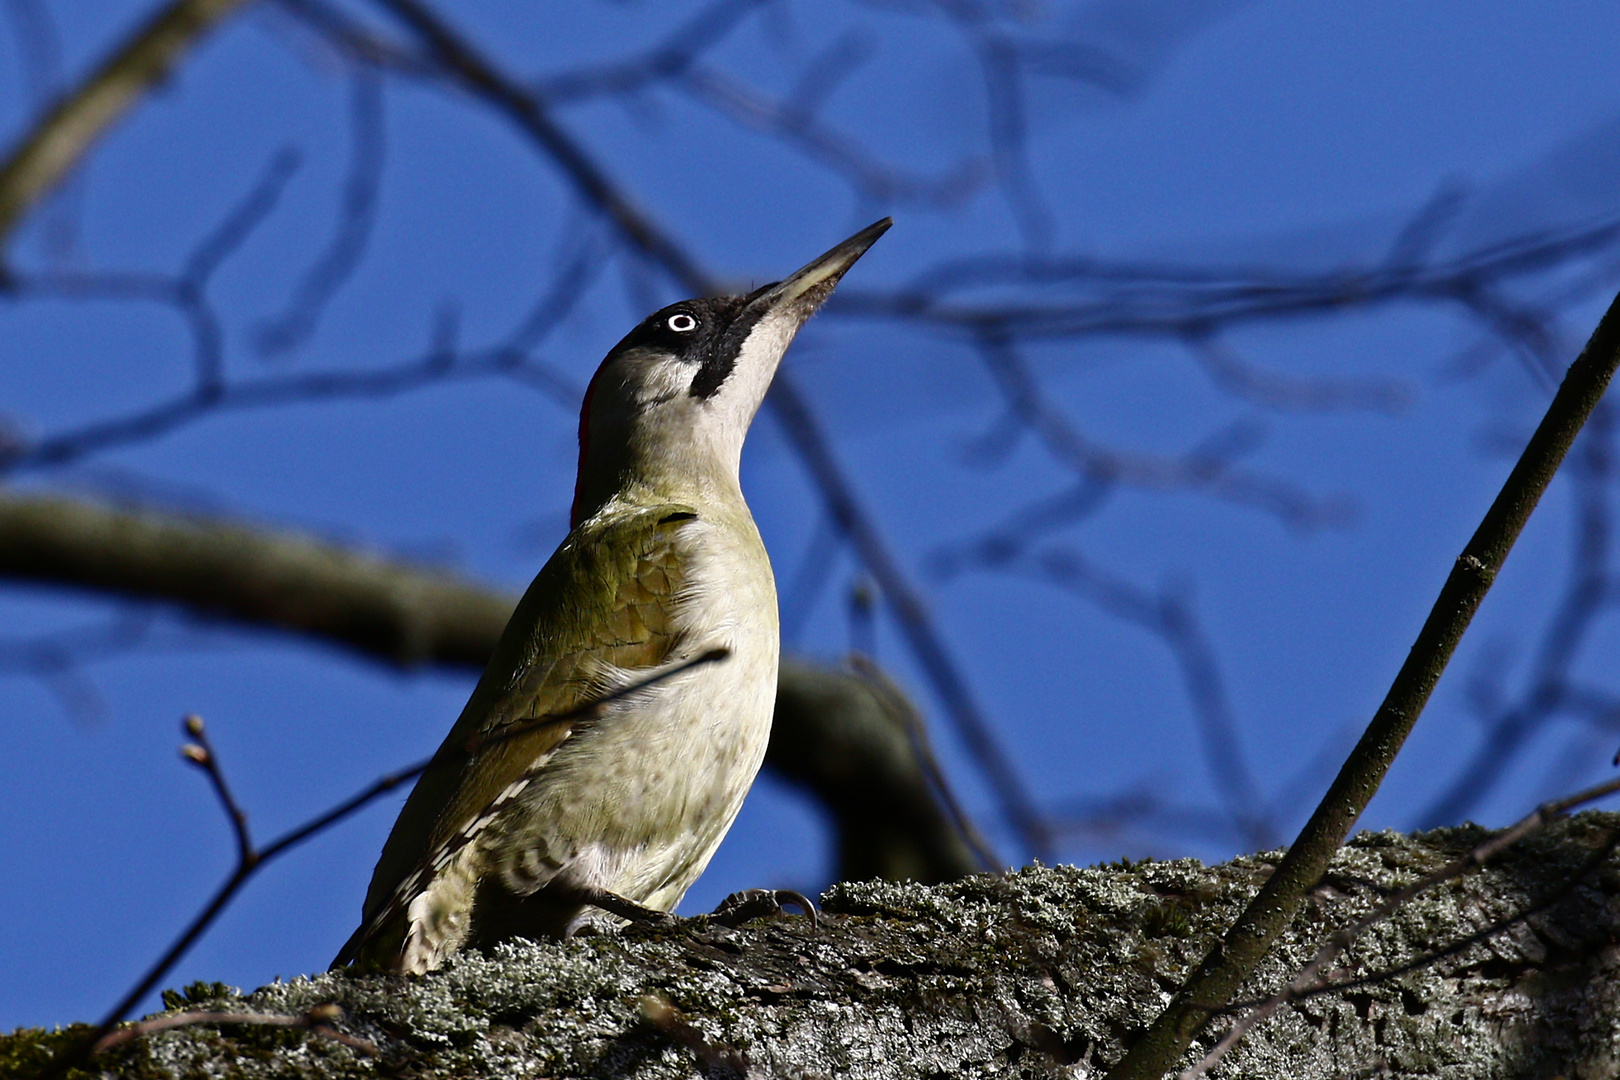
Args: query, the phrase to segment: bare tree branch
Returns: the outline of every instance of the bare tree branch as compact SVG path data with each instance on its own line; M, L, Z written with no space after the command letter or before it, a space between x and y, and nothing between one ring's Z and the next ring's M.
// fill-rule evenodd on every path
M1050 523L1066 523L1077 513L1085 512L1114 487L1198 492L1220 500L1259 509L1302 531L1343 525L1351 511L1344 498L1319 499L1283 480L1234 467L1234 458L1255 443L1255 432L1247 426L1208 441L1175 458L1110 450L1085 437L1064 414L1047 399L1011 340L992 332L978 343L979 353L1006 400L1009 414L1034 435L1060 465L1075 474L1082 496L1069 502L1068 513L1050 514ZM1016 535L1021 546L1037 536L1028 519L1000 532L1002 536Z
M1171 651L1181 672L1186 694L1193 707L1204 758L1228 816L1246 844L1259 851L1275 845L1276 826L1267 813L1241 747L1239 730L1214 650L1185 594L1168 588L1155 593L1098 570L1075 552L1053 549L1021 561L1029 573L1089 599L1116 618L1141 626L1160 638Z
M44 496L0 494L0 578L174 605L191 614L312 638L400 668L431 666L477 670L488 660L516 599L437 569L312 538L208 517ZM814 793L837 827L843 877L893 876L943 882L975 871L971 827L957 810L936 767L930 765L916 712L873 672L849 674L787 659L783 665L767 766Z
M1567 584L1538 644L1522 692L1504 702L1498 687L1506 663L1495 663L1484 675L1492 679L1491 687L1475 687L1475 702L1489 705L1483 710L1484 738L1462 768L1417 816L1426 824L1452 823L1463 818L1494 788L1526 742L1558 714L1585 715L1601 724L1616 702L1578 689L1572 676L1573 667L1590 641L1596 621L1620 608L1620 590L1615 589L1616 577L1609 565L1613 544L1613 516L1609 507L1614 478L1616 425L1613 406L1599 405L1568 468L1576 493Z
M162 7L117 48L86 81L56 105L9 154L0 168L0 251L4 247L22 216L71 171L94 142L154 85L163 79L180 57L207 32L241 6L244 0L176 0Z
M1620 221L1606 219L1563 228L1535 229L1507 240L1486 242L1447 258L1393 268L1385 261L1343 266L1331 272L1260 264L1175 264L1071 256L993 255L948 259L914 276L909 283L891 291L851 284L828 310L843 317L880 318L911 324L969 344L989 339L1028 342L1114 337L1159 338L1181 342L1221 329L1401 306L1453 307L1502 339L1518 343L1541 340L1548 333L1543 312L1530 308L1501 311L1495 292L1503 283L1610 254L1620 235Z
M267 359L281 356L299 347L313 334L328 303L361 263L374 224L385 156L384 144L385 126L381 78L371 66L352 64L350 113L351 141L349 172L343 186L337 225L323 252L300 279L284 311L260 324L255 334L257 350Z
M487 660L515 601L452 576L293 534L268 532L216 520L135 508L124 510L57 497L0 495L0 574L13 580L87 589L104 594L174 603L205 616L218 615L248 624L314 636L403 667L425 663L476 668Z
M813 792L834 820L840 878L850 880L877 878L930 882L951 880L998 865L956 803L929 751L925 732L913 706L873 666L856 661L850 674L789 662L783 669L766 763L780 776Z

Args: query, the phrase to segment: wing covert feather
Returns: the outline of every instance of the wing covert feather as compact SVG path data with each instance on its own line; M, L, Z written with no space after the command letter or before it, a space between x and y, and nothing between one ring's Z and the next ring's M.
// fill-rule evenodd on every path
M364 922L372 920L387 906L402 882L469 827L509 787L568 736L568 725L549 726L487 747L468 760L460 748L478 734L489 735L510 724L568 711L607 689L614 669L651 669L669 660L679 644L669 611L685 583L685 571L675 540L678 529L697 515L691 508L671 503L585 521L569 535L533 581L517 607L469 701L438 752L445 758L425 771L407 801L385 845L366 897Z

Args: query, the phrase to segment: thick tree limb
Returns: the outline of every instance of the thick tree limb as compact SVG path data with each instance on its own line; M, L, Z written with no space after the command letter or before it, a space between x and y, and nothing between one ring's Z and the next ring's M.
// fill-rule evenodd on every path
M1189 859L1091 868L1039 868L939 885L841 884L824 896L819 926L797 916L755 921L731 930L702 918L674 927L459 954L446 969L418 978L322 973L238 998L223 987L193 986L175 1010L299 1018L318 1008L334 1029L375 1046L378 1055L257 1025L188 1026L125 1042L92 1064L131 1080L217 1075L257 1078L602 1076L638 1080L740 1076L905 1080L935 1077L1085 1077L1107 1066L1160 1007L1165 986L1182 979L1253 895L1272 863L1260 855L1209 868ZM1620 1062L1620 860L1609 850L1620 816L1586 813L1523 840L1490 867L1436 886L1366 933L1347 957L1356 972L1412 966L1402 974L1297 1003L1258 1025L1215 1074L1236 1077L1444 1077L1611 1076ZM1324 932L1354 921L1389 893L1480 845L1487 833L1466 827L1415 836L1365 834L1335 854L1313 905L1296 913L1248 989L1268 992L1309 959ZM0 1036L0 1064L26 1077L84 1032L74 1028ZM1488 926L1495 931L1460 951L1447 951Z
M438 570L290 532L149 508L119 507L56 496L0 494L0 579L83 590L101 595L178 605L187 612L311 638L402 668L426 665L477 670L485 663L515 603L515 598ZM768 766L815 794L839 829L840 876L951 880L978 868L961 834L937 796L927 762L918 752L913 716L893 705L892 691L859 675L789 660L784 664Z
M162 80L179 58L211 28L242 5L245 0L176 0L161 7L100 65L85 82L58 102L29 132L0 166L0 251L23 216L73 169L93 143L152 86Z
M0 577L135 599L177 604L194 613L317 638L403 668L424 664L478 669L486 662L516 599L441 572L288 532L262 531L237 523L146 508L122 508L55 496L0 495Z
M1247 909L1110 1076L1108 1080L1157 1080L1172 1068L1211 1017L1228 1004L1266 956L1378 788L1518 536L1591 412L1595 409L1620 362L1620 297L1616 297L1578 359L1573 363L1545 415L1476 532L1462 552L1378 712L1280 865Z

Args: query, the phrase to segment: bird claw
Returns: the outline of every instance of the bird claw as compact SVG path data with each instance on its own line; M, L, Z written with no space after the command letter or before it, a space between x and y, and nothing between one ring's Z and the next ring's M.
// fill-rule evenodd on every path
M818 915L814 904L802 894L793 890L756 888L736 892L725 898L710 916L713 921L734 928L747 921L782 914L788 905L799 908L810 920L813 927L817 925Z

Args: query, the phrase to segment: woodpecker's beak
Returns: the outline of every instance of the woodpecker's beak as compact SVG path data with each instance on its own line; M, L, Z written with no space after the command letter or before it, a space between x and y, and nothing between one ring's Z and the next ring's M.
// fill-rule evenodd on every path
M799 323L808 319L830 294L841 278L893 223L892 218L885 217L834 247L785 279L759 290L749 298L748 307L797 315Z
M843 275L893 223L886 217L839 244L782 281L767 285L744 297L712 352L692 379L688 392L691 397L702 399L719 398L730 402L726 409L741 422L734 425L736 431L745 432L766 393L786 349L799 330L829 296ZM740 452L741 438L739 434L736 448Z

